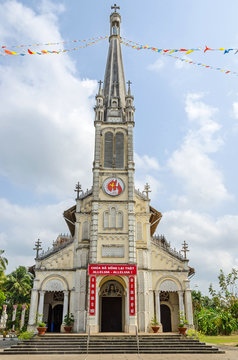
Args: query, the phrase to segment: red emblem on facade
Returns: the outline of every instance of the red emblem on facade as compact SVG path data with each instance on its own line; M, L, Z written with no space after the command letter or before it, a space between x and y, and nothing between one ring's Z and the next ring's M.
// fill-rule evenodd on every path
M125 187L124 184L124 182L119 178L109 178L104 181L103 186L104 191L109 195L114 196L120 195L123 191Z

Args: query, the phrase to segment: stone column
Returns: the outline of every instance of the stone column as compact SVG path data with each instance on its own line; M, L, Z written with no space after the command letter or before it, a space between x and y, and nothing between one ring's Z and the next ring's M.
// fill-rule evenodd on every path
M24 325L25 319L26 304L23 304L22 307L21 317L20 324L20 329L22 329Z
M17 305L13 305L12 322L13 321L17 320L16 319ZM13 330L15 330L15 324L13 324L12 329Z
M193 327L193 315L192 302L191 291L190 289L186 289L185 292L185 298L186 314L186 319L191 327Z
M184 303L183 296L184 292L182 290L178 290L179 304L179 312L183 314L184 315L185 315L184 312Z
M0 323L0 327L1 329L5 329L6 327L8 317L7 312L7 306L5 303L2 307L3 309L1 318Z
M35 329L36 319L37 308L38 300L38 290L37 290L33 288L31 292L31 298L30 309L28 325L28 331L31 331Z
M43 320L43 315L44 303L44 299L45 291L39 291L40 295L38 310L38 322L42 322Z
M160 304L160 291L155 291L155 297L156 313L156 317L159 324L161 324L161 319Z
M64 323L64 318L68 313L68 301L69 291L65 290L67 291L63 291L64 293L64 299L63 310L62 323Z

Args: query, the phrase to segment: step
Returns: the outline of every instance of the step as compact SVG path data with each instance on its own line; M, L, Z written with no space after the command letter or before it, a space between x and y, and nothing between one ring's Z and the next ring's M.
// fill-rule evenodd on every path
M87 335L68 335L45 335L41 337L36 336L33 339L15 344L10 348L5 349L1 354L86 354L87 350ZM178 353L223 353L217 349L200 342L194 339L187 339L186 337L178 335L139 335L139 351L141 354ZM137 339L135 335L122 336L110 335L91 335L87 353L93 354L128 353L138 353L137 343Z

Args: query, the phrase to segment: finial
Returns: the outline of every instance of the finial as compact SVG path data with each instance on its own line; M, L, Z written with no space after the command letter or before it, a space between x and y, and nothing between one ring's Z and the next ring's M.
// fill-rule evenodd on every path
M99 85L99 89L98 94L100 94L101 96L102 92L101 86L103 82L104 81L99 80L101 81L98 81Z
M188 252L189 252L188 248L188 244L184 241L182 245L182 250L181 250L184 254L184 258L187 259L187 255L186 257L187 253Z
M145 193L147 198L148 200L149 198L149 193L151 192L150 187L150 186L147 182L146 185L145 185L143 193Z
M36 259L38 259L39 255L39 251L42 250L41 245L42 242L41 242L39 238L35 243L35 248L32 249L35 250L36 250Z
M111 9L114 9L114 12L117 12L117 8L119 11L120 7L118 6L116 5L118 4L113 4L115 5L111 6Z
M132 83L129 79L127 83L128 85L128 95L131 95L131 90L130 86Z
M82 193L81 184L78 182L75 187L75 190L74 190L77 194L76 200L79 200L79 195L81 191Z

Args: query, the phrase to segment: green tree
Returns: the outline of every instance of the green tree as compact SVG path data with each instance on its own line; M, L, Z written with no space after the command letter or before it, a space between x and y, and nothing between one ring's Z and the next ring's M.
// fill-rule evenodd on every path
M0 272L3 271L7 270L6 269L6 267L8 263L7 257L6 259L4 256L2 256L4 252L4 250L0 250Z
M234 269L226 276L221 269L218 277L219 283L219 290L215 291L211 283L209 289L210 297L202 295L200 291L192 291L195 324L198 330L202 331L205 335L219 335L217 334L230 335L234 331L238 330L238 293L237 288L238 270Z
M25 304L23 303L29 304L30 302L30 296L31 290L33 283L33 276L32 274L28 272L27 268L23 266L19 266L18 268L8 275L7 274L6 279L3 285L5 289L7 301L11 304Z

